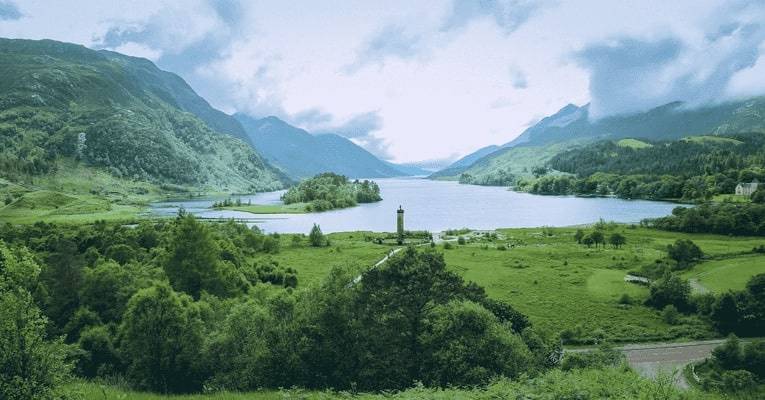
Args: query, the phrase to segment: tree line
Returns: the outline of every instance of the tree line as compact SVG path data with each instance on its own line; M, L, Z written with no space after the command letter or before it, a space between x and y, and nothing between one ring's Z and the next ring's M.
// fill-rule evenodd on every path
M123 378L132 388L169 393L197 392L201 390L248 390L297 386L307 388L349 390L383 390L407 388L416 380L430 386L468 386L486 383L499 376L511 377L542 372L560 360L558 341L537 335L526 317L508 304L489 298L483 289L447 269L442 255L429 249L420 252L410 247L356 281L357 267L336 267L320 286L302 288L290 283L295 270L283 267L281 280L273 278L280 270L279 265L250 262L254 254L278 251L278 246L266 244L276 238L234 223L204 224L183 213L176 220L147 222L131 227L101 223L81 228L40 223L29 226L4 225L0 231L0 368L0 394L5 398L56 398L56 389L69 373L86 378Z

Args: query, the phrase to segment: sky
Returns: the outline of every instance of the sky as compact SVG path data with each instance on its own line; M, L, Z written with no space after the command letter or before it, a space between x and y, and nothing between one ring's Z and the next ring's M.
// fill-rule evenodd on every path
M241 112L257 117L274 115L314 133L336 133L349 138L381 158L396 162L448 162L486 145L507 143L533 123L569 104L590 104L590 118L639 112L673 101L685 101L690 107L765 93L765 1L667 0L618 1L596 0L526 0L320 1L170 0L132 1L83 0L75 1L0 0L0 37L59 40L151 59L161 68L179 74L212 105L228 113Z

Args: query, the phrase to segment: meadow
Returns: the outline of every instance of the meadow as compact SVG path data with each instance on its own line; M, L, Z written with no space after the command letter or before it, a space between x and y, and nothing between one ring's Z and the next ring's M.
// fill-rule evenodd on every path
M446 237L450 245L438 244L438 250L444 253L447 266L469 280L483 286L491 297L506 301L528 316L537 329L554 335L566 329L583 342L605 339L620 342L634 342L706 338L714 335L707 324L692 316L683 317L680 324L671 325L663 321L660 312L642 304L648 295L648 287L623 281L628 272L666 256L666 247L682 237L699 245L709 259L699 263L684 273L685 278L698 277L701 284L713 291L743 289L748 279L755 274L765 272L765 254L750 254L753 248L765 243L764 238L676 233L623 225L611 227L627 237L627 244L618 249L608 246L596 248L577 244L574 237L577 228L500 229L496 238L485 235L465 235L465 245L457 244L457 236ZM368 232L349 232L328 235L331 245L327 247L312 247L305 245L306 238L302 237L296 246L291 235L280 235L281 251L276 254L259 256L260 260L274 260L282 266L297 269L300 286L319 284L333 266L356 266L360 271L372 265L393 248L390 244L380 245L371 240L376 234ZM629 305L621 301L625 294L630 298Z

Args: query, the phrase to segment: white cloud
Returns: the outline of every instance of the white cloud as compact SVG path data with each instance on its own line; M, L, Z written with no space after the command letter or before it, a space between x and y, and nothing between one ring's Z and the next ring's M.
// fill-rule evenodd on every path
M315 1L224 1L136 0L128 7L117 1L81 0L74 4L52 1L26 1L20 8L24 18L0 21L0 36L55 39L108 48L156 60L159 66L178 73L214 105L228 112L241 111L257 116L276 115L309 130L345 129L365 115L373 122L351 139L397 162L460 156L480 147L509 141L526 127L531 119L552 113L569 103L612 102L603 113L647 107L682 95L705 99L705 89L721 98L765 92L762 76L765 59L750 51L759 36L735 28L758 25L765 17L755 12L758 2L711 0L616 2L586 0L574 2L501 0L457 1L450 0L365 2L338 1L330 7ZM641 63L619 64L607 47L630 41L646 45L667 40L678 45L667 62L639 69L647 78L637 84L628 72L619 75L619 68L635 67ZM608 87L608 70L624 84ZM589 51L609 62L581 56ZM612 97L618 88L630 96Z

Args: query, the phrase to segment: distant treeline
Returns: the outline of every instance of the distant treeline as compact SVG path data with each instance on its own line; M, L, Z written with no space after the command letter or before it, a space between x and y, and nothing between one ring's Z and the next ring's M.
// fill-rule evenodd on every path
M721 203L717 204L703 204L696 207L676 207L670 216L643 221L644 225L672 231L695 233L710 233L740 235L754 235L765 236L765 204L750 204Z
M753 133L718 137L703 137L672 141L647 142L645 146L627 146L611 141L603 141L588 146L571 149L554 156L549 163L550 168L573 175L548 175L519 183L519 188L537 194L566 195L614 195L624 198L704 200L718 194L732 194L738 183L765 179L765 134Z
M362 181L356 180L352 182L345 176L332 173L323 173L302 182L288 190L282 197L285 204L302 203L308 203L308 211L323 211L332 209L352 207L360 203L370 203L382 200L379 187L374 181L366 180Z

